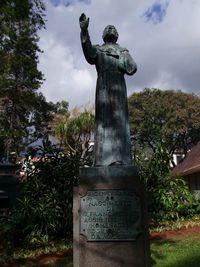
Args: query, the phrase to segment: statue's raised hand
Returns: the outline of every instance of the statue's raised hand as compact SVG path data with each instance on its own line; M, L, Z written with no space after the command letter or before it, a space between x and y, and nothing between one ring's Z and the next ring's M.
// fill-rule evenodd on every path
M89 25L89 17L88 19L84 13L82 13L79 19L80 27L82 31L86 31Z

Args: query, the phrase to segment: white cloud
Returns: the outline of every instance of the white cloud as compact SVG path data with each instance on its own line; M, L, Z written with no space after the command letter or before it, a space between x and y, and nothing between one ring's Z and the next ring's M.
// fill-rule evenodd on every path
M185 91L200 92L200 73L199 69L200 55L200 35L198 30L200 21L200 9L199 0L182 0L170 1L165 15L161 23L155 25L146 21L143 15L147 9L159 1L147 0L128 0L124 1L108 0L91 0L90 4L77 1L72 5L66 7L62 5L54 6L47 0L47 30L41 32L40 46L44 51L40 58L40 68L45 75L46 81L41 89L48 100L56 101L64 99L69 101L70 107L94 102L96 74L95 67L90 65L85 61L80 44L80 32L78 20L81 13L84 12L90 17L90 22L89 29L92 42L102 44L101 34L105 26L109 24L114 24L119 32L119 42L121 46L127 47L138 65L138 72L132 77L126 77L128 90L129 94L137 90L141 90L146 87L155 87L163 89L181 89Z
M46 80L43 85L42 90L47 99L55 102L64 99L75 105L80 105L86 103L93 98L93 84L95 83L95 79L93 78L91 73L85 68L77 68L75 60L73 53L68 47L64 46L60 43L57 43L53 37L50 35L40 44L45 52L40 58L40 67L46 75L45 76Z

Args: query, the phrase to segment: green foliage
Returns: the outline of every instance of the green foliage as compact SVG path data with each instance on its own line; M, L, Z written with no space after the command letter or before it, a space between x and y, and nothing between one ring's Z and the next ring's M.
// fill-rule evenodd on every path
M4 234L11 242L31 246L39 246L54 239L71 237L72 233L72 214L73 192L73 186L78 184L79 159L75 156L67 156L53 148L48 150L48 155L45 151L43 158L34 164L34 167L28 169L27 176L22 183L22 189L16 207L12 213L3 223Z
M168 152L165 147L160 145L156 150L149 158L144 160L139 157L137 159L141 169L141 177L144 183L147 192L148 200L148 210L151 215L152 221L155 224L165 220L175 220L182 216L190 216L194 214L197 210L195 209L198 204L193 195L190 193L185 181L180 177L170 177L170 157Z
M129 97L129 105L131 129L133 139L133 155L135 160L141 168L141 176L144 182L147 191L148 199L149 211L155 223L165 220L174 220L182 216L187 217L199 212L199 203L195 200L193 195L189 191L185 181L180 177L170 178L170 163L173 163L172 156L175 150L180 149L186 154L188 149L200 140L200 98L194 95L172 90L162 91L158 89L146 89L139 93L135 93Z
M185 152L200 140L200 98L192 94L186 93L179 91L167 90L163 91L158 89L145 89L141 92L132 94L129 98L129 107L131 131L133 136L134 143L138 142L141 146L146 145L154 151L155 151L158 145L161 144L166 147L166 148L171 156L176 149L181 149Z
M158 224L153 226L150 228L150 232L157 232L170 231L174 231L182 229L186 229L194 227L200 227L200 214L196 214L193 216L191 216L187 218L183 217L181 217L174 221L163 221Z
M69 105L67 101L63 100L59 102L56 102L55 106L56 114L65 115L65 116L68 115L68 111Z
M94 129L95 121L94 116L90 110L86 110L83 112L75 111L77 112L72 113L70 117L69 114L61 115L55 117L55 122L53 127L55 136L58 138L61 147L66 150L70 154L78 156L83 163L84 164L91 165L91 155L90 151L91 145L90 143Z
M44 6L41 0L7 0L0 3L0 63L0 138L4 143L4 149L2 150L19 152L22 144L26 145L38 139L43 134L45 134L47 122L50 118L50 112L52 109L52 105L47 103L42 94L38 94L37 91L43 81L43 74L38 69L38 55L41 51L38 45L39 38L36 32L44 27Z

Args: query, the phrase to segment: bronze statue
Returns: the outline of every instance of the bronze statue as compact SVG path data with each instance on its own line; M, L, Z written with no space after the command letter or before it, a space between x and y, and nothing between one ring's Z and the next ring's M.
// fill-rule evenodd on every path
M95 116L96 120L95 139L95 145L94 166L117 165L132 165L131 146L129 124L128 116L127 93L126 86L124 78L124 74L133 75L137 70L136 64L130 55L128 50L122 47L117 44L118 34L114 26L108 25L104 30L103 35L104 45L92 45L88 31L89 19L83 13L79 19L81 31L81 41L84 54L87 62L96 66L97 74L98 75L96 87L96 95Z

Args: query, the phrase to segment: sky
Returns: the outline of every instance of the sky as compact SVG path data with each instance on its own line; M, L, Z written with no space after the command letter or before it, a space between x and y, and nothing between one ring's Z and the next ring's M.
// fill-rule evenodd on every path
M103 44L102 33L105 26L110 24L115 25L119 34L118 43L123 47L127 48L137 64L138 70L134 76L125 76L128 96L135 92L141 91L145 88L158 88L163 90L170 89L179 90L196 94L200 96L200 33L199 29L200 21L200 0L144 0L44 0L46 7L46 29L39 33L40 37L39 46L44 51L39 57L39 68L44 74L45 80L40 90L43 93L47 100L55 102L65 100L69 102L70 109L75 107L80 108L92 107L95 101L96 73L95 66L87 63L83 55L80 40L79 16L83 13L90 18L89 29L90 37L93 44Z

